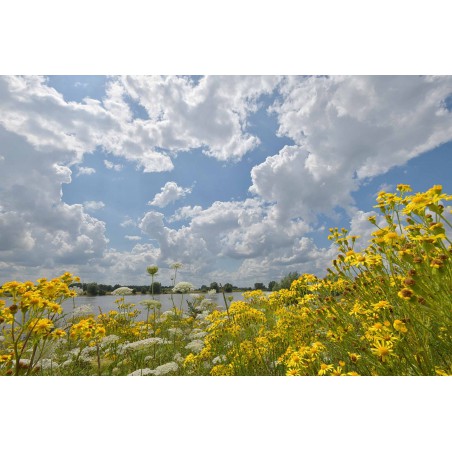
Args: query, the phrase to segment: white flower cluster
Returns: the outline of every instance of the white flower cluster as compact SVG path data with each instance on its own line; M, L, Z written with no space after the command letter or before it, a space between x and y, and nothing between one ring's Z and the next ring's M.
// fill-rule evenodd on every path
M171 372L176 372L178 369L178 364L175 362L170 362L159 366L153 371L154 375L158 376L165 375Z
M193 329L191 333L189 334L189 338L192 339L200 339L207 335L207 332L203 331L199 329Z
M183 335L183 333L182 329L178 328L169 328L168 331L171 334L175 336L179 336Z
M184 360L183 356L178 352L174 355L173 359L176 363L180 363L179 364L183 362Z
M197 354L198 353L204 348L204 343L203 341L199 339L195 339L186 345L185 348Z
M138 369L127 375L130 376L144 376L153 375L158 376L165 375L171 372L176 372L178 369L178 364L175 362L171 362L167 363L157 367L156 369L152 370L148 368Z
M219 355L221 356L216 356L212 361L212 362L214 365L219 364L226 362L226 356L224 355Z
M119 287L112 292L112 295L119 295L121 296L126 295L130 295L134 292L133 291L131 288L127 287Z
M106 347L111 344L116 342L120 339L117 335L111 334L111 335L103 337L101 340L101 347Z
M212 311L218 307L218 306L213 300L207 299L205 299L201 301L199 305L199 309L202 311Z
M125 344L120 347L121 352L128 351L136 351L145 349L155 344L164 344L169 342L159 337L152 337L150 338L149 338L130 343Z
M154 371L148 368L143 368L145 369L138 369L127 375L130 376L144 376L153 375Z
M142 300L140 303L140 304L148 309L160 309L162 304L161 303L160 301L153 299L150 299L146 300Z
M194 289L194 287L191 283L187 282L181 281L174 286L172 290L175 293L188 293Z
M207 293L209 296L216 295L216 293L217 293L215 289L212 289L207 292Z

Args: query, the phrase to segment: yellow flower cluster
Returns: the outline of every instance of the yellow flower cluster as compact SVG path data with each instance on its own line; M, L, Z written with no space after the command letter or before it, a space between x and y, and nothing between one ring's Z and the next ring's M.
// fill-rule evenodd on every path
M268 295L255 291L244 294L244 302L232 303L228 312L215 312L207 319L210 323L203 353L187 357L186 366L199 371L210 368L210 375L442 375L452 371L452 350L451 333L452 287L451 242L447 235L447 229L452 227L442 202L451 200L452 196L443 194L441 186L435 186L423 193L409 195L411 187L402 184L397 187L397 193L380 193L377 198L378 206L384 215L377 223L376 215L368 219L376 227L368 247L362 250L355 250L356 236L350 236L346 229L331 228L329 237L338 246L338 255L325 278L320 279L313 275L303 275L291 285L289 290L283 289ZM219 356L223 357L221 363L214 362Z
M34 283L30 281L23 282L15 281L7 282L0 287L0 296L4 296L4 300L0 300L0 331L4 338L0 344L0 375L4 371L5 373L19 375L23 370L23 359L30 360L25 367L28 373L38 366L37 360L45 352L48 341L57 340L66 336L64 329L57 326L63 315L62 301L77 294L68 287L74 282L79 281L79 278L73 276L69 273L65 273L59 277L49 280L42 278Z

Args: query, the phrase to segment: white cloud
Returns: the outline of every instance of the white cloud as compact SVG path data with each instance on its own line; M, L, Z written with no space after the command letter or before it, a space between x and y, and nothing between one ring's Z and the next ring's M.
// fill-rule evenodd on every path
M86 210L93 210L91 211L103 209L105 207L105 203L101 201L87 201L83 203L83 205Z
M142 240L142 237L138 236L135 236L125 235L125 237L127 240L134 241L138 241Z
M71 183L71 170L60 162L70 158L71 152L56 151L38 152L25 139L14 133L8 132L0 125L0 151L4 158L0 167L0 177L2 188L2 209L0 213L0 260L9 263L12 273L15 266L30 267L40 272L42 268L64 267L88 262L91 258L102 254L106 248L108 241L105 235L105 224L85 213L83 208L80 204L68 205L62 201L62 184ZM26 274L32 270L23 270Z
M139 121L141 132L153 137L156 146L175 152L195 148L203 147L206 154L221 160L239 160L247 153L259 144L258 138L246 132L247 116L257 108L257 101L261 95L271 93L280 81L280 77L270 76L205 76L196 84L188 78L180 77L141 77L125 76L119 82L130 96L144 107L151 119L147 121Z
M104 164L107 169L110 169L118 172L122 170L123 166L120 164L114 164L110 161L108 160L104 160Z
M287 77L280 87L282 98L269 109L276 114L279 122L279 134L292 138L296 145L286 147L252 170L252 192L277 205L278 214L283 218L299 215L306 218L321 212L332 213L335 206L350 208L353 204L352 193L367 178L382 174L397 165L405 164L408 160L452 139L452 114L444 107L444 100L452 91L452 77L426 77L380 76L352 77L335 76L305 78Z
M333 216L337 206L345 207L349 216L351 232L367 238L371 227L366 218L372 213L355 209L352 194L368 179L452 139L452 114L444 106L444 100L452 91L452 77L373 77L287 78L271 77L205 77L197 84L180 77L123 77L110 79L104 100L85 99L82 103L68 102L41 77L1 77L0 82L0 176L2 188L2 205L0 209L0 262L7 262L9 275L22 279L59 274L61 270L75 271L86 281L140 283L146 279L145 266L156 263L164 269L170 262L183 261L186 278L196 284L223 278L239 284L277 279L290 271L322 273L335 254L334 246L319 248L309 236L317 215L323 212ZM279 133L295 141L252 169L252 197L244 201L216 202L209 207L183 206L168 220L159 212L146 212L138 222L126 217L121 227L137 227L160 245L136 244L130 252L108 248L105 223L86 213L105 206L98 200L70 206L62 201L62 184L71 183L71 166L78 168L76 174L93 174L94 168L80 166L86 153L101 147L111 158L118 157L133 162L144 171L168 171L174 167L170 157L180 151L202 147L204 153L220 160L238 160L257 146L260 140L247 131L249 114L257 110L260 96L271 93L279 85L281 96L271 109L279 123ZM163 207L186 195L190 190L169 181L149 204L156 207ZM128 95L145 108L150 119L135 119L127 102ZM167 222L185 220L182 228L169 228ZM105 166L117 171L122 168L106 159ZM128 241L138 241L139 235L126 235Z
M168 221L170 222L174 222L188 219L192 218L203 211L202 207L198 205L194 206L184 206L176 210L176 212L170 217Z
M148 203L148 205L160 207L164 207L173 202L184 197L191 192L191 188L185 188L178 186L176 182L171 181L166 183L164 187L161 188L161 192L155 195L154 199Z
M306 223L299 219L289 220L283 223L279 222L275 208L255 199L249 199L245 201L225 202L215 202L207 209L187 206L179 211L188 213L186 217L191 219L189 225L174 230L165 226L164 215L154 211L147 212L139 223L141 230L151 238L158 241L161 253L160 258L161 262L181 261L197 277L193 282L201 284L205 279L212 278L220 271L222 261L228 261L235 269L244 258L248 262L260 262L261 275L268 275L273 279L285 272L289 265L296 266L306 254L306 246L300 246L300 240L310 229ZM244 265L238 272L230 271L230 278L244 284L253 276L252 270L253 264L248 268ZM324 250L317 250L312 243L310 255L329 256ZM202 274L204 279L200 280Z
M137 226L137 222L130 218L126 218L123 222L120 223L120 226L124 228L127 227L131 226L133 227Z
M91 175L96 173L96 171L94 168L88 167L79 167L78 170L77 176L86 175Z

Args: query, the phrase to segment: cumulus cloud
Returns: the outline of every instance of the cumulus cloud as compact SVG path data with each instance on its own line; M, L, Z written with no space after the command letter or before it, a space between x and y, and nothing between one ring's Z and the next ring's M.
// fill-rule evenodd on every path
M105 203L104 203L101 201L86 201L88 202L84 202L83 205L86 210L93 210L91 211L102 209L105 207Z
M203 211L202 207L198 205L194 206L184 206L176 210L176 212L167 220L170 222L174 222L188 219L192 218Z
M135 227L137 225L136 221L130 218L126 218L123 222L120 223L120 226L124 228L132 226L133 227Z
M141 132L148 134L154 138L156 146L173 151L184 150L203 147L206 154L220 160L239 160L247 153L259 144L259 139L246 131L248 115L256 110L260 96L272 93L280 81L280 77L272 76L205 76L197 83L186 77L142 77L124 76L119 82L128 95L145 108L149 116L150 121L140 121Z
M125 235L125 237L127 240L134 241L139 241L143 238L139 236L135 236Z
M55 274L57 267L75 271L84 279L109 282L140 283L146 278L143 268L154 262L163 268L173 261L182 261L187 277L195 284L205 283L208 277L246 285L251 281L276 279L290 271L322 273L334 256L334 246L319 248L309 235L320 213L334 215L337 205L345 208L349 217L351 233L361 235L364 247L371 227L366 218L373 212L358 211L354 206L353 194L366 180L452 139L452 114L445 100L452 92L452 77L203 77L198 83L186 77L110 77L103 100L85 99L81 102L68 102L41 77L0 77L0 178L2 186L0 213L0 263L7 262L9 275L23 279ZM251 197L243 201L216 202L205 208L198 205L181 207L168 220L161 212L145 212L138 221L125 217L121 227L138 227L154 244L137 244L129 251L118 251L108 246L105 223L95 218L93 212L105 206L99 201L69 205L62 201L62 185L71 183L73 167L77 176L94 174L94 168L80 166L86 153L101 148L109 158L119 157L135 163L138 169L147 172L173 170L172 156L177 152L200 148L207 155L220 160L237 161L259 145L259 138L248 131L248 117L259 108L261 96L273 93L277 88L279 96L269 110L279 122L279 135L291 138L293 142L251 169ZM191 191L169 181L149 204L153 207L165 207ZM135 118L130 105L130 98L146 110L148 119ZM121 166L105 158L104 166L118 172ZM126 235L131 243L140 239L139 235ZM167 225L184 220L184 226L177 228Z
M452 91L452 77L365 76L361 77L334 76L305 78L287 77L280 86L281 97L269 110L276 115L279 125L278 134L292 138L296 144L284 148L277 155L269 157L261 164L253 168L251 192L270 202L276 203L279 215L283 218L298 215L306 217L322 212L332 213L336 205L349 208L353 205L352 194L365 179L384 173L394 166L405 164L408 160L452 139L452 114L446 107L445 100Z
M161 192L156 194L153 200L148 203L148 205L159 207L164 207L173 202L179 199L184 198L187 194L191 193L191 188L185 188L178 186L176 182L169 181L161 188Z
M165 225L164 215L154 211L146 212L139 224L140 229L151 238L158 241L161 253L160 258L162 262L181 261L195 274L213 277L218 270L221 259L226 259L237 267L244 258L248 262L260 262L261 274L270 274L273 279L285 271L284 268L291 264L295 265L306 253L306 248L299 245L300 238L311 230L309 225L300 219L293 219L282 223L278 218L275 208L257 199L249 199L244 201L216 202L207 208L185 206L178 213L185 212L184 218L189 220L189 224L178 229L172 229ZM244 284L250 276L251 268L244 267L238 273L229 273ZM319 251L319 255L325 256L325 251Z
M71 183L71 170L60 162L71 158L71 151L48 151L44 153L37 152L35 148L22 137L0 126L0 152L4 158L0 165L0 177L2 188L2 208L0 212L0 260L8 263L12 272L15 265L33 268L37 271L42 268L49 268L86 263L93 257L101 255L106 248L108 241L105 234L106 230L104 223L88 215L81 204L68 205L62 201L62 184Z
M106 168L112 170L116 171L118 172L122 170L123 166L124 165L118 164L114 164L110 161L105 159L104 161L103 161Z
M77 176L86 175L91 175L96 173L96 171L94 168L88 167L79 167L78 170Z

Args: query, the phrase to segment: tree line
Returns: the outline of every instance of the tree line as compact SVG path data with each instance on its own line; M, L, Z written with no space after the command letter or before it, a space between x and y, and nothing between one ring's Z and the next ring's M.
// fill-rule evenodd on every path
M239 287L228 282L220 285L217 281L211 282L209 286L203 285L195 291L199 292L206 293L210 290L215 290L217 293L222 292L229 293L237 291L248 291L252 290L273 291L284 289L289 289L292 282L301 275L297 272L292 272L285 276L279 281L271 281L266 285L261 282L254 283L254 287ZM107 295L123 285L119 284L111 285L93 282L87 283L74 283L71 287L77 287L82 290L84 294L90 296ZM173 286L164 286L159 282L155 281L152 285L127 285L133 292L133 294L155 294L170 293Z

